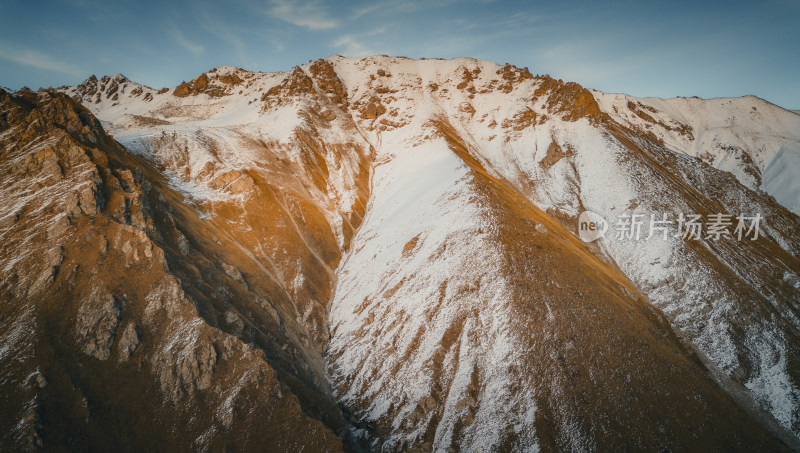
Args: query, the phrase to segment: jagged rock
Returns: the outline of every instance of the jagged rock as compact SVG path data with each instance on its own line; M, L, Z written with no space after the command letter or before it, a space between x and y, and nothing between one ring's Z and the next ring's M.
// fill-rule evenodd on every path
M120 357L120 361L125 361L129 359L131 355L135 352L139 344L139 336L135 324L131 322L132 323L127 324L120 337L118 345Z
M145 309L145 321L153 323L159 321L155 318L161 312L166 315L173 315L180 310L181 306L187 303L183 290L174 278L167 276L144 298L148 303Z
M75 331L83 352L100 360L109 359L115 334L119 323L120 309L114 297L109 294L100 295L94 294L83 302L78 310L75 326Z
M243 285L245 285L245 281L239 270L233 266L223 262L221 264L224 271L227 276L233 279Z
M278 314L263 312L268 321L245 329L258 314L258 297L275 297L283 311L285 297L259 283L256 292L227 276L216 258L227 253L217 231L209 234L205 221L166 183L152 163L128 152L103 131L96 119L72 99L53 91L6 93L0 89L0 215L3 237L0 248L0 393L5 394L0 410L0 441L0 450L19 451L27 448L92 450L107 448L123 436L131 449L229 448L241 451L253 447L247 431L260 431L279 450L290 450L292 445L308 445L322 451L341 451L341 441L335 434L345 423L329 395L316 389L325 387L320 366L279 367L281 373L293 373L292 398L280 398L272 362L289 360L281 345L289 342L289 331L271 320ZM136 98L145 103L155 92L120 79L93 79L72 94L95 109ZM226 297L237 306L237 320L228 316L233 332L241 331L242 340L208 327L224 314L213 312L213 297ZM189 240L173 233L177 227L172 215L193 239L194 261L178 258L189 252ZM237 77L209 77L207 91L237 83ZM142 429L125 417L144 419L155 416L166 422ZM249 192L255 181L243 177L230 182L234 191ZM203 275L218 283L220 291L203 294ZM220 423L204 416L233 403ZM40 404L45 412L56 406L59 417L38 418ZM325 418L327 425L304 414L311 406L316 417ZM228 257L238 273L243 257ZM219 352L215 349L223 335L230 343ZM187 279L191 297L183 292L182 281L175 274ZM127 394L136 396L136 404L123 403ZM274 424L281 424L280 435L269 434ZM32 371L46 369L47 378ZM118 364L106 363L113 353ZM278 356L263 352L273 347ZM302 408L295 395L303 395Z
M382 104L378 97L372 97L366 105L361 111L362 118L367 119L374 119L380 116L386 112L386 108Z
M197 341L199 332L193 331L192 326L177 331L156 363L160 373L161 390L176 403L183 398L196 398L196 392L208 389L211 385L214 368L217 362L217 353L214 345L206 341ZM176 336L187 333L189 337L183 338Z
M183 82L173 91L173 95L180 98L191 96L195 96L202 93L212 97L223 97L231 94L233 88L244 82L244 81L237 72L230 72L220 75L217 68L207 73L202 74L190 82ZM235 68L234 71L242 71Z
M328 121L332 121L337 118L336 117L336 113L331 110L325 110L320 113L320 116L323 120Z
M90 186L83 189L80 193L78 203L81 211L85 214L91 216L97 215L99 211L97 199L98 195L97 190L95 186Z
M799 227L792 193L770 185L796 174L791 158L798 139L795 115L758 100L653 100L606 94L516 68L469 59L446 62L379 57L352 60L337 56L272 75L220 67L174 89L175 96L111 76L61 90L0 92L0 355L0 380L0 434L0 449L15 451L37 435L42 449L105 450L123 438L129 450L337 450L430 451L647 449L783 449L797 445L798 335L790 301L797 299ZM679 210L761 211L770 219L764 237L735 244L673 240L660 245L583 244L575 236L576 217L586 208L608 215ZM96 114L128 149L113 140L87 108ZM47 372L47 388L39 388L33 371ZM236 124L232 111L245 113L248 124ZM739 388L730 392L716 384L718 378ZM95 360L116 353L117 362ZM130 420L158 420L147 427Z
M230 309L225 312L224 316L224 320L227 325L231 328L231 333L234 335L240 335L244 327L244 323L242 319L238 316L236 312Z
M188 241L184 234L180 230L176 230L177 238L177 244L180 251L184 256L188 255L190 246Z
M330 62L323 60L318 60L309 65L309 71L314 81L327 98L342 109L347 109L349 103L348 102L347 90ZM321 115L325 120L330 121L335 117L335 113L331 112L325 112Z
M546 156L539 162L540 166L547 168L551 167L554 165L566 155L558 144L554 141L549 145Z
M182 82L173 92L173 95L177 97L186 97L190 95L191 93L189 86L186 82Z

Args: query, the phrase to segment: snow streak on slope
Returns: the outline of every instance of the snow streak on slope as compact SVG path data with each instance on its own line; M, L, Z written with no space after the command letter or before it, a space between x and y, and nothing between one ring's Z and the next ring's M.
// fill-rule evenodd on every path
M697 157L714 167L734 174L740 182L749 188L763 190L774 197L779 203L800 215L800 115L780 108L754 96L705 100L694 98L659 99L655 98L638 99L625 95L609 94L593 91L603 111L622 124L653 135L671 150Z
M658 445L748 443L754 439L723 440L737 421L714 419L713 413L737 409L680 347L664 320L637 296L622 276L594 257L570 234L523 199L514 196L473 161L445 123L431 123L424 132L432 141L382 142L389 161L377 168L371 208L350 254L341 267L331 317L334 327L329 352L332 379L357 425L366 429L373 449L392 451L413 448L441 450L538 449L592 450L600 446L623 445L634 432L639 448L654 448ZM679 408L658 408L665 398L682 402ZM663 383L653 393L651 383L655 379ZM654 416L663 429L649 425Z
M328 302L332 272L363 214L368 189L370 144L359 135L348 115L341 114L341 106L313 86L332 82L319 75L314 82L302 71L286 74L253 73L230 67L221 66L172 91L157 92L131 83L122 78L90 80L68 92L82 98L123 145L157 165L174 188L182 193L204 219L224 227L226 239L253 256L287 294L294 306L292 317L307 331L310 338L301 340L322 350L328 337L324 305ZM111 98L107 93L114 80L120 81Z
M378 429L404 434L391 437L384 448L406 448L429 435L435 448L445 448L460 439L461 447L484 452L501 443L505 421L516 419L521 407L526 414L516 428L522 444L535 447L532 428L535 405L529 389L514 395L510 388L520 383L503 371L511 364L518 363L521 346L512 342L505 321L511 315L501 274L499 251L484 239L482 209L474 203L467 168L448 148L443 138L412 149L403 149L397 157L376 168L373 200L366 220L355 241L356 250L340 268L336 295L332 304L333 339L330 348L333 378L342 392L340 398L347 406L364 407L364 421L391 423ZM485 370L485 388L477 387L477 370Z
M441 112L448 115L458 132L474 148L476 156L539 206L560 218L575 219L581 210L589 208L611 220L620 213L666 214L675 219L679 213L710 212L716 202L719 210L735 214L760 212L771 218L767 229L773 241L796 256L798 239L797 218L716 172L702 169L696 161L684 159L661 147L656 139L649 145L633 130L622 133L597 110L592 113L589 95L586 118L569 118L571 112L583 107L563 98L561 105L552 105L563 85L510 76L517 84L498 90L500 67L470 60L440 62L366 59L355 64L359 69L354 72L349 61L335 60L357 103L358 86L392 94L380 97L393 119L371 125L383 131L380 136L384 143L400 128L415 128ZM798 354L796 341L775 344L767 338L797 337L797 288L786 281L793 281L798 271L796 258L769 244L708 244L699 250L671 235L664 241L604 243L598 253L614 261L655 303L669 314L679 331L708 356L711 365L750 390L752 397L786 428L798 432L798 370L780 365ZM373 95L369 91L360 95L363 103ZM779 124L775 129L791 130L791 124ZM782 255L776 263L768 255L776 252ZM388 76L367 76L379 69ZM753 318L765 320L756 324L742 321ZM744 259L754 254L762 258L756 261ZM767 111L781 111L773 106L764 106ZM697 203L698 196L713 202ZM753 383L777 382L763 387ZM756 130L756 121L745 126ZM767 358L765 350L774 351Z
M678 334L702 356L741 405L753 400L785 429L800 434L800 341L799 226L797 217L757 190L763 190L797 213L800 199L798 116L752 97L735 100L653 100L593 92L516 68L468 59L418 61L380 56L356 60L335 57L280 74L260 74L222 67L168 93L122 86L125 95L84 99L123 144L163 166L174 186L193 196L208 218L237 224L226 205L244 206L238 231L247 231L258 205L247 176L319 207L344 256L330 310L329 370L338 394L369 441L393 450L415 446L481 448L506 444L580 449L625 444L604 431L640 432L641 446L682 445L682 434L712 442L714 425L672 426L672 439L618 421L648 419L666 395L653 396L651 406L616 409L627 396L609 397L619 388L638 387L592 367L599 355L637 375L643 388L680 369L704 402L720 412L698 410L695 420L731 409L700 375L641 302L634 303L637 322L620 322L638 291L666 314ZM572 235L579 212L589 208L613 223L618 214L732 213L763 213L765 238L751 243L651 239L645 242L604 240L590 247L607 265L586 256ZM278 223L255 229L249 244L287 287L314 285L317 277L294 265L278 240L263 248L258 237ZM648 354L627 357L611 334L588 338L583 332L609 328L611 321L671 359L647 369ZM325 344L321 291L312 304L299 304L298 323L310 325L319 346ZM370 206L364 225L348 247L363 206L364 161L376 149ZM554 263L574 263L571 269L536 271L546 256ZM584 403L588 395L611 414L605 418ZM309 219L295 211L284 221L300 225ZM507 433L498 433L497 420L515 420ZM339 260L332 251L322 268L329 273ZM610 279L626 290L603 291ZM604 319L577 316L603 309ZM679 402L682 389L663 390ZM510 366L530 367L531 372L508 371ZM629 288L614 267L636 286ZM585 279L593 271L606 276Z
M797 342L773 341L769 338L796 338L798 326L798 288L793 285L799 270L796 258L772 244L753 244L732 240L720 242L704 241L703 245L688 243L675 237L676 231L671 230L666 241L659 236L643 241L649 232L644 228L641 241L619 241L611 237L600 242L600 252L608 256L660 308L671 317L677 328L709 358L712 364L750 389L758 403L772 413L784 427L797 431L800 413L797 369L785 367L787 358L798 355ZM766 228L773 241L796 255L798 240L797 218L717 173L659 147L637 146L630 138L627 146L615 137L593 127L585 119L574 122L553 121L503 145L501 149L476 145L487 162L522 190L533 185L530 197L537 205L574 219L583 208L599 213L613 225L619 214L665 215L674 220L682 213L701 213L728 212L734 215L760 213L769 219ZM541 153L526 161L523 157L532 149L549 149L550 143L575 151L550 167L539 165L546 157ZM504 154L515 155L522 172L511 171ZM751 383L767 380L781 382L761 387ZM677 180L671 175L681 175L684 181Z
M345 423L333 400L316 388L325 389L321 373L315 386L313 368L320 355L306 361L297 345L308 338L284 312L282 295L264 272L252 271L252 260L221 243L220 230L201 220L153 167L136 158L109 137L87 110L59 92L22 90L14 96L0 91L0 270L0 420L0 451L112 450L121 448L135 450L261 450L265 441L280 450L293 451L306 448L337 452L343 443L333 430ZM279 307L286 320L281 320L273 306Z

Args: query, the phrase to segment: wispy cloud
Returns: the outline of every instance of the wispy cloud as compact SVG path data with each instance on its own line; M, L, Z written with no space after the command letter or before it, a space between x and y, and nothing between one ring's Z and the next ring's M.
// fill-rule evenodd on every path
M301 1L273 0L269 12L270 15L285 22L312 30L323 30L335 28L339 26L339 22L327 14L319 0Z
M195 55L200 55L205 52L205 48L201 45L188 39L174 23L169 23L167 26L168 31L172 36L176 43L190 52Z
M232 30L236 30L236 27L232 27L219 20L212 15L204 12L201 16L200 25L206 30L213 34L221 40L232 46L241 64L248 62L246 42L237 34Z
M402 13L412 13L446 7L455 4L459 0L407 0L403 1L391 0L374 1L364 6L358 7L353 9L351 19L357 19L366 15L373 14L385 16Z
M371 47L369 47L362 42L364 38L373 36L385 33L386 29L385 27L380 27L370 31L359 35L349 34L343 35L338 38L332 43L331 47L338 49L342 55L350 57L361 57L383 53Z
M525 12L519 12L493 23L487 24L487 26L498 29L517 27L528 27L547 18L547 16Z
M270 40L270 42L275 49L280 52L284 51L285 49L285 44L283 41L272 39L274 40Z
M35 50L23 49L4 43L0 43L0 59L8 60L19 64L49 71L59 72L76 76L82 76L81 72L75 67L44 53Z
M351 18L354 20L371 13L383 7L380 3L372 3L372 4L354 9Z
M345 35L340 37L335 41L333 42L332 47L337 48L342 55L350 57L363 57L377 53L369 49L363 44L357 40L357 38L351 35Z

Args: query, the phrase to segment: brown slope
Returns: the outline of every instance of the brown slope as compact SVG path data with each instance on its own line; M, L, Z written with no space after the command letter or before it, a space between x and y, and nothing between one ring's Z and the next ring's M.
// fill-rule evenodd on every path
M590 92L579 87L582 93L579 97L569 85L551 84L548 93L560 102L548 102L552 114L560 113L566 121L577 121L579 117L569 112L582 112L613 141L624 147L621 165L639 197L627 210L631 212L639 205L639 212L668 213L674 218L680 213L699 213L706 217L713 213L729 214L734 218L740 214L761 214L763 231L758 240L684 241L678 245L671 277L659 286L637 283L644 294L670 290L674 296L670 300L657 302L657 306L666 311L675 328L686 344L699 350L715 377L750 413L797 449L800 417L796 411L789 413L774 408L784 402L769 397L770 384L763 381L766 370L784 363L788 384L796 388L800 382L800 333L797 321L800 310L796 277L800 271L800 218L765 193L748 189L731 174L714 168L697 159L671 151L651 132L619 124L600 110ZM720 366L726 345L718 346L730 337L730 348L735 356L732 365ZM564 227L571 230L577 222L574 218L561 221ZM583 207L584 195L577 189L577 202ZM581 176L573 168L571 176L579 181ZM794 394L784 394L785 400L796 399ZM723 325L716 331L711 330L714 324Z
M2 213L0 255L0 336L2 340L0 432L2 449L93 450L128 449L132 450L217 449L294 451L302 447L330 451L341 450L342 442L334 432L342 429L343 421L301 340L308 334L296 324L286 292L252 259L223 236L224 228L204 223L151 165L134 159L108 136L87 110L60 94L23 92L13 95L0 91L0 124Z
M521 389L526 383L537 392L537 414L535 429L544 450L581 450L587 448L653 450L717 449L747 451L754 449L784 450L788 447L737 405L731 397L715 383L699 359L678 340L665 317L648 303L619 271L596 257L572 234L484 169L449 125L440 122L438 128L448 140L453 150L474 172L474 185L496 222L496 242L504 253L504 271L512 289L511 329L523 343L528 343L526 359L519 369ZM504 446L513 447L516 439L509 437ZM536 234L538 224L545 227L546 234Z
M699 160L669 149L651 132L621 125L600 111L590 92L579 87L545 80L535 96L548 95L545 105L551 114L560 116L564 121L559 127L585 117L608 138L610 151L619 145L621 152L603 156L593 155L594 160L608 159L637 196L628 200L609 183L605 197L616 202L616 209L631 213L667 213L674 219L681 213L727 213L732 215L760 213L765 220L759 240L678 241L669 257L639 262L624 269L643 294L650 295L651 302L666 313L676 331L688 346L699 351L715 378L753 416L796 448L800 416L796 409L796 390L800 377L799 356L797 275L800 270L800 219L766 194L746 188L731 174L711 167ZM582 154L591 155L593 150L571 145L567 135L559 146L575 152L557 154L554 159L567 161L563 173L545 174L538 178L522 172L514 174L506 169L499 171L514 183L507 185L521 193L532 194L534 187L560 186L564 180L573 181L574 206L593 208L590 201L598 194L581 193L581 178L597 177L586 171ZM607 260L628 261L628 257L614 252L613 241L593 251ZM655 283L646 276L649 268L662 263L671 274ZM577 218L561 215L561 223L568 231L575 228ZM553 165L547 159L542 166Z
M738 363L733 369L719 370L710 363L714 375L734 397L756 417L798 448L797 433L800 429L800 420L796 413L784 429L764 408L769 408L769 401L757 401L745 388L745 384L756 378L764 364L762 355L774 354L785 355L787 376L794 386L800 385L800 335L797 320L800 315L800 302L797 282L787 276L800 274L800 218L766 194L748 189L729 173L715 169L697 160L674 154L657 142L635 138L637 133L610 121L605 126L611 134L630 150L631 165L641 170L649 184L662 188L662 195L652 201L663 213L684 205L685 211L708 215L714 213L730 214L733 218L742 213L759 213L764 219L763 230L758 240L684 241L682 245L689 273L704 273L712 283L704 288L704 300L694 302L704 304L712 312L715 298L725 300L730 306L725 320L734 343ZM675 326L688 344L701 344L703 329L710 319L691 319ZM686 288L686 276L676 272L672 284L675 288ZM682 309L678 309L669 315L674 319L680 316ZM768 345L776 340L780 338L780 344ZM646 287L642 291L654 290Z
M405 244L368 220L364 234L356 240L355 264L340 269L334 337L329 354L331 374L342 402L367 445L382 451L521 451L536 445L545 451L786 450L790 449L744 410L714 381L700 359L678 340L665 316L655 309L617 269L599 259L569 231L491 174L473 157L474 153L445 120L432 123L431 141L444 137L455 155L468 167L467 190L445 190L432 206L415 203L413 211L439 212L433 231L398 225L410 239ZM441 207L448 203L480 206L480 219L450 226L452 209ZM370 258L377 244L398 258ZM391 269L364 269L364 281L359 281L362 268L388 262Z

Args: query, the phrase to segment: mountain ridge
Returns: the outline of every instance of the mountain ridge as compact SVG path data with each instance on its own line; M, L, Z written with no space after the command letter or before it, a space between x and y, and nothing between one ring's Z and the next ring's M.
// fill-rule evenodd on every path
M797 179L795 174L772 174L766 175L778 180L773 185L759 180L769 168L771 155L759 162L758 150L740 148L740 144L728 137L719 137L715 139L732 141L733 151L723 148L729 144L721 143L722 148L718 151L716 156L707 156L708 162L714 166L733 173L748 187L765 190L778 198L780 202L796 213L800 213L800 194L800 187L788 181ZM742 108L753 107L747 101L755 100L767 104L768 108L776 107L782 111L795 113L755 96L749 95L732 98L720 98L702 99L694 97L679 97L666 99L660 98L637 98L624 94L604 93L590 88L589 92L595 93L609 105L603 105L603 111L613 115L613 109L621 107L612 103L611 98L621 98L633 100L639 103L656 103L667 105L681 102L690 104L696 101L701 105L709 105L713 103L743 103L748 105ZM290 72L252 72L233 66L221 66L202 73L198 78L212 74L218 71L225 74L233 73L248 74L248 77L256 79L262 78L268 80L282 77ZM475 59L467 58L444 60L431 59L415 60L402 57L365 57L368 58L383 58L387 60L430 62L438 62L449 63L456 62L481 61ZM646 119L640 118L638 123L628 121L628 125L640 127L667 126L663 123L659 125L654 123L657 119L650 118ZM693 146L708 146L704 143L693 145L689 143L667 143L672 149L687 152L686 148ZM172 94L183 85L170 89L155 90L150 88L147 94L154 95L160 94L164 95ZM658 139L670 138L671 130L667 127L665 131L657 131ZM745 160L755 161L755 167L741 169L748 163L728 162L732 160L738 161ZM346 60L347 58L335 55L324 61ZM797 168L797 165L791 165L781 162L776 167L781 167ZM77 87L64 89L72 95L76 95ZM785 193L779 186L786 185L790 186L790 193ZM795 147L800 137L795 135L791 140ZM135 87L146 88L145 86L129 81ZM236 96L238 93L234 90L226 95ZM780 144L767 144L772 147L781 146ZM549 75L538 76L546 80ZM641 116L641 111L632 113ZM627 121L616 116L616 120ZM648 108L654 108L651 104L647 104ZM498 68L502 66L491 63ZM675 122L675 117L669 119ZM796 124L792 126L797 131ZM719 156L724 153L729 156ZM95 103L100 100L95 98ZM508 65L501 67L512 67ZM116 93L106 95L111 96Z
M246 362L275 376L270 388L298 403L278 410L271 420L309 417L329 448L399 450L516 448L573 449L706 447L796 449L799 426L800 219L761 189L772 190L787 206L800 198L796 189L781 185L798 168L788 164L800 151L795 120L751 100L657 100L605 94L522 69L473 59L429 60L371 57L356 60L333 56L281 73L252 73L231 67L209 71L172 89L156 91L118 77L103 77L60 90L84 104L121 146L112 153L132 170L109 169L125 202L99 205L103 215L144 228L151 253L112 241L106 246L124 262L154 259L152 250L162 250L173 298L196 314L175 318L179 330L212 332L180 347L190 358L186 376L171 377L174 357L158 353L171 337L129 308L154 304L105 276L94 283L99 299L63 293L82 335L63 349L112 375L131 358L156 378L148 404L160 407L159 394L186 413L217 414L172 442L204 449L226 444L256 450L260 439L276 443L281 434L234 434L260 423L224 401L229 392L246 396L236 404L272 405L246 385L229 384L247 375L227 351L240 346L256 354ZM587 208L610 220L616 213L762 213L766 220L758 241L683 240L621 241L610 237L585 245L576 236L577 216ZM0 215L1 235L28 244L27 207ZM35 202L21 188L30 177L9 172L0 188L23 207ZM33 156L40 145L18 150L12 143L29 120L21 118L0 130L5 149ZM27 273L8 249L0 252L4 283ZM134 321L134 330L96 328L80 330L82 319ZM67 269L87 259L63 244L59 266ZM103 408L95 399L97 384L82 378L92 412ZM36 422L33 431L50 446L60 438L47 435L49 423ZM54 92L20 94L45 109ZM288 439L296 446L311 439L289 429ZM81 224L86 214L71 210L66 225ZM39 368L46 381L59 381L60 371ZM59 168L72 168L61 156L56 146ZM110 235L94 226L94 236Z

